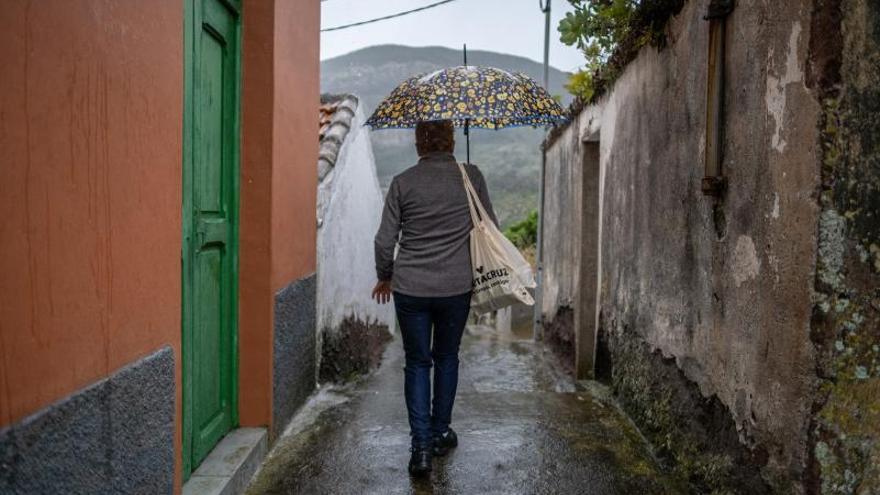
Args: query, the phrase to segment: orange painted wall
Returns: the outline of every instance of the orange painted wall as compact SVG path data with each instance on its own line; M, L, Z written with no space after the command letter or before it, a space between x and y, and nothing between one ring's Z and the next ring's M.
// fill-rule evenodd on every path
M272 405L272 384L273 306L271 283L271 186L273 162L274 44L274 0L244 0L242 10L242 132L240 198L239 293L239 421L244 426L270 425Z
M240 421L243 426L270 425L272 420L273 309L275 292L294 281L315 271L316 204L318 135L317 120L319 101L319 43L320 1L243 0L243 42L241 226L240 233L239 407Z
M0 58L4 63L0 96L0 212L0 409L0 426L13 423L166 345L175 348L176 380L180 384L180 244L183 8L180 0L156 2L119 2L112 0L12 0L0 11ZM179 452L180 422L175 448Z
M4 62L0 98L0 275L0 425L10 424L102 378L130 362L170 344L179 364L182 65L183 8L180 1L120 2L113 0L8 0L0 13L0 60Z
M277 2L275 28L275 110L275 127L272 208L272 287L277 291L295 280L314 272L316 265L316 210L318 139L317 119L320 95L320 68L319 55L320 1Z

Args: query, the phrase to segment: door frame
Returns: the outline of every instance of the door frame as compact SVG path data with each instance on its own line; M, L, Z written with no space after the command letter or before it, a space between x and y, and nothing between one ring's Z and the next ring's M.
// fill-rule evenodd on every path
M193 298L193 268L192 251L194 243L193 201L194 181L193 175L195 144L194 98L196 85L195 44L197 11L204 0L184 0L184 24L183 63L184 93L183 110L182 185L181 314L182 433L182 462L183 480L187 481L193 470L192 446L193 438L193 380L192 373L193 351L192 347L194 311ZM236 81L232 126L237 139L232 140L231 151L232 172L229 183L232 189L229 207L229 238L228 247L232 266L229 313L232 335L231 373L232 377L231 414L233 426L239 423L238 397L239 355L238 317L240 189L241 121L241 29L241 0L217 0L237 15L234 49L237 53L234 74Z

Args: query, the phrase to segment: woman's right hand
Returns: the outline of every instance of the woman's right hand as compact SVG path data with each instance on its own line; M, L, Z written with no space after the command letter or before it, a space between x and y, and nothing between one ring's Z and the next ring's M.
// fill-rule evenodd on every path
M381 304L384 304L390 301L392 296L392 292L391 281L385 281L379 280L372 291L372 295L371 297Z

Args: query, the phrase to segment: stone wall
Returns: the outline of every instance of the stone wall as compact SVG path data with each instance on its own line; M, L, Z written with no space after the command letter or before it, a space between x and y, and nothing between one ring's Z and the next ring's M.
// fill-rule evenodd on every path
M816 413L811 422L809 488L814 493L843 494L880 493L880 217L880 102L880 6L872 0L817 1L813 29L817 32L816 43L811 43L811 84L821 99L823 111L819 123L821 131L821 184L817 263L811 337L817 346L819 387L813 407Z
M876 414L877 376L877 329L878 212L877 145L877 9L865 0L772 2L740 1L728 19L723 124L723 171L728 180L727 193L718 199L702 195L708 50L707 0L692 0L667 24L665 48L644 47L602 99L583 109L567 129L555 132L547 144L546 283L543 312L550 314L565 292L553 272L576 280L578 258L563 238L578 233L570 208L588 214L553 173L572 175L582 143L598 139L600 157L599 360L622 402L661 454L701 491L748 488L748 493L800 493L824 488L826 493L855 493L852 478L877 480L876 426L865 426L864 415ZM834 77L834 60L842 60L839 77ZM553 204L559 187L566 201Z

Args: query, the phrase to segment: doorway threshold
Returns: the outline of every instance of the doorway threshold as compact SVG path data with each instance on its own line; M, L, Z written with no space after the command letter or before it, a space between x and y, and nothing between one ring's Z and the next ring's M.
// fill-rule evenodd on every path
M238 428L227 434L213 449L184 485L182 491L183 495L238 495L244 493L251 478L257 470L268 452L268 440L266 428Z

